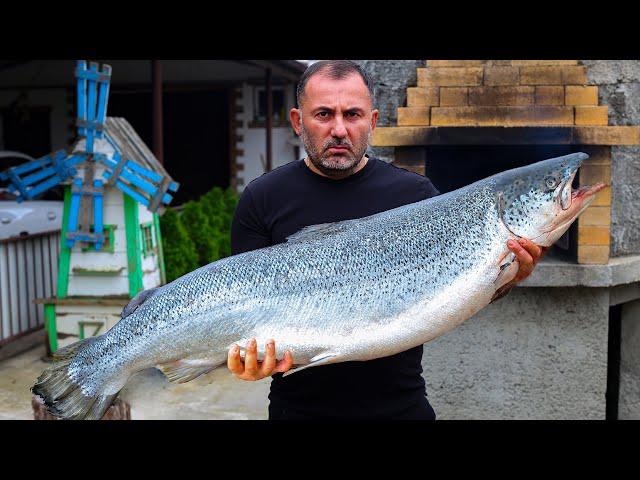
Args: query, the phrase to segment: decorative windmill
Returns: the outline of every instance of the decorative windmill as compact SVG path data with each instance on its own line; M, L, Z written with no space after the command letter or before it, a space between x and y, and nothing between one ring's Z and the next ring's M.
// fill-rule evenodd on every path
M105 331L119 320L122 307L141 290L164 284L165 279L158 211L172 201L172 193L180 186L174 181L125 119L106 117L112 67L104 64L100 70L97 63L78 61L75 73L77 80L77 139L68 150L59 150L36 160L11 168L0 174L0 181L9 181L8 189L21 201L33 199L59 184L65 185L62 236L56 297L36 300L45 305L45 315L51 351L58 349L58 338L65 344Z

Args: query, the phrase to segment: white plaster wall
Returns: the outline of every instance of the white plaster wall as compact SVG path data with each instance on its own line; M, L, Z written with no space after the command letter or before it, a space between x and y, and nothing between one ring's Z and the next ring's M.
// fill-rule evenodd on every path
M161 278L158 257L155 253L143 258L142 259L143 285L144 289L155 287L161 285ZM138 203L138 209L139 223L142 224L150 222L153 224L153 214L144 206ZM155 244L157 245L157 239L155 235L155 225L152 229Z
M103 203L103 223L115 225L114 234L114 253L103 250L82 252L80 244L76 243L71 251L68 295L75 296L127 295L129 291L128 282L127 254L126 245L126 233L124 221L124 204L123 193L116 188L106 188ZM110 276L92 277L84 275L73 275L73 267L86 268L96 268L123 269L116 275ZM100 178L101 174L97 173L96 178Z
M236 162L244 166L243 170L238 171L237 178L242 180L237 190L241 192L247 184L264 173L263 163L266 159L266 128L249 128L249 124L253 118L254 114L253 98L255 87L244 82L241 89L241 97L236 100L236 105L242 106L243 111L236 114L236 120L242 121L242 127L235 132L243 137L243 141L237 143L236 148L243 150L243 155L237 157ZM297 137L290 125L283 128L272 128L272 164L273 169L290 162L296 160L294 145L290 142L297 142ZM283 88L285 93L285 112L288 117L288 111L295 106L293 84L285 84ZM304 156L302 148L299 155Z

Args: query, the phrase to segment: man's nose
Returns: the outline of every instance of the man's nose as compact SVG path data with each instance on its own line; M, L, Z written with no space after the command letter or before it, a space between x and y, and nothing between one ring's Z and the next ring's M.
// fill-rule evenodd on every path
M333 137L339 138L343 138L347 136L347 130L341 117L337 116L334 122L334 124L331 133Z

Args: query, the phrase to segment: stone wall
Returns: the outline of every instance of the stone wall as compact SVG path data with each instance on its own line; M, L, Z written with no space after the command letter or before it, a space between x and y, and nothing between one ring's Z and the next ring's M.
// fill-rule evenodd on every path
M640 253L640 146L635 146L612 147L612 199L611 256L616 256ZM640 125L640 61L636 60L613 61L609 60L582 60L587 69L589 83L599 85L599 104L609 106L609 125Z
M373 79L375 86L375 107L380 111L377 126L397 126L397 108L406 105L406 88L417 85L417 67L425 67L425 60L356 60ZM370 154L388 162L394 161L394 147L371 147L369 151Z
M606 407L607 358L609 294L607 288L516 288L506 297L492 304L454 330L424 345L423 367L428 397L439 419L605 419Z

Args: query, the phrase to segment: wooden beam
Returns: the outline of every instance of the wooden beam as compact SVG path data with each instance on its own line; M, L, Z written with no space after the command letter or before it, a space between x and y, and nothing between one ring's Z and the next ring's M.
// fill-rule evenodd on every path
M273 62L261 60L248 60L248 63L255 65L264 69L271 69L272 73L292 81L297 82L300 78L302 72L298 73L290 71L275 64Z
M565 126L481 127L456 127L412 126L410 127L378 127L374 132L371 145L375 147L394 146L447 145L636 145L640 144L640 126Z

